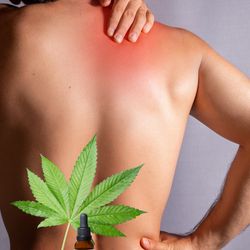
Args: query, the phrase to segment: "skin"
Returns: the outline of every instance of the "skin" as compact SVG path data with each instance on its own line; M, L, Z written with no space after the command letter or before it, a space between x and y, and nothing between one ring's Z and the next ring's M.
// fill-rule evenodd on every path
M162 248L153 249L218 249L221 244L226 242L224 232L226 232L227 241L236 236L249 222L249 201L250 110L250 83L247 77L215 52L202 40L186 30L169 27L156 22L150 33L146 35L142 33L136 44L125 41L121 44L116 43L105 33L112 8L93 7L88 1L80 0L71 1L61 0L50 4L32 5L18 10L2 6L0 10L0 73L1 77L0 110L0 183L1 210L11 241L12 249L49 249L59 249L65 228L61 226L36 230L39 220L21 212L9 203L15 200L34 200L27 185L26 166L41 176L40 161L40 153L47 157L59 166L68 179L74 164L83 146L97 133L98 156L97 171L93 186L114 173L145 163L133 184L111 204L123 204L132 206L148 212L132 220L116 226L126 237L105 237L93 234L96 250L124 249L143 250L141 240L143 236L159 242L164 239L159 235L161 219L169 194L189 113L222 136L240 145L235 161L232 165L221 201L209 218L191 235L187 237L174 236L172 243L160 242ZM76 233L71 229L65 249L73 249Z
M128 39L132 42L136 42L142 31L147 34L151 29L153 25L154 21L154 16L147 6L145 1L139 0L113 0L112 11L107 32L108 35L112 37L113 35L116 42L121 43L123 40L128 30L129 30ZM100 0L101 5L104 7L110 6L112 2L111 0Z
M159 241L153 241L155 240L144 238L150 241L148 243L143 240L141 240L141 245L144 249L148 249L167 250L188 250L203 249L204 245L203 243L200 247L191 240L193 239L189 236L183 236L171 234L163 231L160 232L160 237Z
M109 23L107 29L107 33L110 37L114 37L114 41L121 44L127 32L128 32L128 40L132 42L136 42L140 35L142 31L147 34L151 29L154 23L154 16L143 0L99 0L99 3L104 7L112 6L112 10L110 16ZM17 5L21 3L21 0L11 0L12 3ZM33 0L23 0L24 4L30 4L28 3Z

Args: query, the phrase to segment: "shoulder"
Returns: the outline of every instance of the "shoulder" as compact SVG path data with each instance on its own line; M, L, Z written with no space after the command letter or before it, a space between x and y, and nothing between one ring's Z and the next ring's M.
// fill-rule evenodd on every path
M189 68L189 66L194 69L198 70L200 66L203 56L207 49L208 51L209 46L200 36L189 30L184 28L166 25L159 22L156 22L154 27L152 31L156 34L155 36L159 42L159 44L163 44L162 52L164 51L168 54L173 52L175 56L182 60L178 63L185 65L186 68ZM166 49L168 50L164 50L164 46Z
M11 46L11 43L13 40L15 29L15 21L17 16L19 12L19 8L14 7L10 5L4 4L0 4L0 55L2 51L6 49L6 46Z
M171 26L164 24L160 22L155 22L154 28L155 32L160 33L162 38L166 43L170 41L175 44L180 48L184 48L182 49L187 52L191 52L192 54L196 54L198 55L203 53L203 51L207 45L207 44L201 37L189 30L181 27Z
M0 4L0 32L9 33L13 34L12 35L12 39L15 39L21 35L23 31L27 32L28 30L28 25L30 29L34 25L31 25L32 21L33 23L37 22L37 21L34 14L33 7L29 6L21 7L19 8L11 5L5 4ZM30 23L30 25L27 24Z
M41 39L41 38L46 36L47 33L46 30L49 25L47 25L48 13L47 15L46 10L42 4L38 5L30 5L13 10L9 15L8 18L4 17L8 21L4 21L3 30L9 37L3 44L5 50L9 49L11 53L18 57L18 55L26 54L26 58L31 58L35 55L34 51L38 51L42 48L41 43L47 40L45 38ZM19 58L24 58L23 56Z
M46 39L39 39L39 36L45 36L45 32L43 32L44 26L42 23L42 16L44 12L41 7L37 8L38 7L29 6L27 7L23 7L11 10L0 15L0 64L4 63L6 69L9 68L14 68L17 75L17 69L21 72L29 72L34 63L38 64L43 59L43 47L40 42L41 40L44 45ZM1 73L4 74L3 69L1 69Z
M14 17L17 13L19 9L19 8L16 7L12 5L6 4L0 4L0 19L1 31L2 29L3 24L7 24L8 21L12 21Z
M39 5L28 5L19 9L19 11L18 15L16 15L15 23L16 27L16 32L18 32L19 37L24 37L21 35L29 34L36 31L38 32L42 27L46 25L48 18L48 14L46 10L48 8L42 4L37 4Z

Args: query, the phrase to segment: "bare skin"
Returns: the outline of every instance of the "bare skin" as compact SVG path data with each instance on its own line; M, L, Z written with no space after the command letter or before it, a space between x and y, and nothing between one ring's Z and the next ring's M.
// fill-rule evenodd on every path
M133 220L117 226L127 237L111 238L94 235L96 250L141 250L140 237L145 236L158 241L159 237L161 217L168 198L189 113L223 136L248 149L250 134L249 104L250 90L248 78L233 67L228 67L224 60L215 56L207 45L190 32L156 23L149 34L142 34L136 44L125 41L121 44L117 44L105 35L106 21L110 8L93 7L87 0L61 1L35 6L29 6L19 10L11 9L3 6L0 10L0 73L1 77L0 106L0 163L0 184L1 210L11 241L12 249L52 250L60 248L65 226L35 230L39 220L24 214L9 204L15 200L33 199L28 188L26 173L26 167L41 175L39 154L41 153L57 164L68 178L78 154L95 133L97 133L98 159L97 172L94 185L112 174L139 165L143 161L144 165L134 183L111 204L127 204L148 212ZM65 249L72 249L75 239L75 232L71 229ZM205 69L201 68L202 58L206 53L212 55ZM246 165L249 161L245 160L243 168L247 174ZM232 79L237 80L237 87L232 88L235 83ZM240 95L244 97L237 99L232 98ZM217 73L218 62L221 66ZM224 80L225 74L229 79ZM215 78L210 81L210 76Z
M150 9L148 9L147 5L144 0L97 0L92 2L98 3L99 2L103 7L112 6L112 9L107 27L107 33L110 37L114 37L114 41L118 43L122 42L125 35L128 31L128 39L132 42L136 42L142 31L147 34L151 29L153 25L154 21L154 16ZM10 0L13 4L17 5L22 2L25 4L32 4L44 2L44 3L54 1L56 0L53 0Z

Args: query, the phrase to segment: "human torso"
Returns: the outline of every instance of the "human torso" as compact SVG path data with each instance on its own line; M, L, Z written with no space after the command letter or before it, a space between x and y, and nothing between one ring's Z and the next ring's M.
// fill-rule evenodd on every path
M109 9L103 12L101 8L84 4L78 8L69 9L63 6L55 4L48 8L51 13L47 15L44 10L37 17L27 16L28 20L33 18L37 26L27 22L20 24L20 30L24 33L19 41L2 46L2 52L6 57L0 57L0 64L5 66L0 68L1 99L0 134L4 138L0 144L1 151L6 151L8 156L2 155L0 159L1 165L17 168L20 175L26 178L25 167L27 167L39 172L39 152L55 159L68 178L77 156L96 132L98 155L97 173L93 185L113 174L123 170L144 164L133 184L112 203L115 204L126 204L148 212L129 223L140 223L141 227L128 232L120 225L116 226L126 234L138 234L145 231L148 226L159 229L162 215L170 190L188 116L195 97L198 81L198 56L192 56L192 52L183 43L180 31L157 23L148 35L142 34L138 42L134 44L125 40L122 44L115 44L105 33L104 16L109 14ZM19 125L21 129L21 139L27 137L19 146L26 148L27 160L20 162L11 159L11 144L7 150L6 145L12 131L16 131ZM12 192L4 201L22 199L26 197L17 197L21 193ZM38 166L27 166L23 166L36 158ZM2 170L5 180L8 180L8 171ZM42 24L43 17L47 24Z

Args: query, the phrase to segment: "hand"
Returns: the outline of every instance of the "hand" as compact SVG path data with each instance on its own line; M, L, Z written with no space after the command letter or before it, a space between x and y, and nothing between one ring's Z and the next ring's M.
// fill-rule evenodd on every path
M130 28L128 37L131 42L136 42L141 32L148 33L151 29L153 25L154 21L154 16L147 6L144 0L113 0L112 13L110 18L108 30L107 32L110 37L114 36L116 42L121 43L129 28ZM111 4L112 0L99 0L102 6L106 7Z
M160 242L154 241L154 240L143 237L140 242L142 248L146 250L199 250L200 248L193 243L192 238L191 236L182 236L174 234L172 234L162 231L160 231ZM149 240L149 244L148 245L144 243L143 239L145 239L145 238Z

